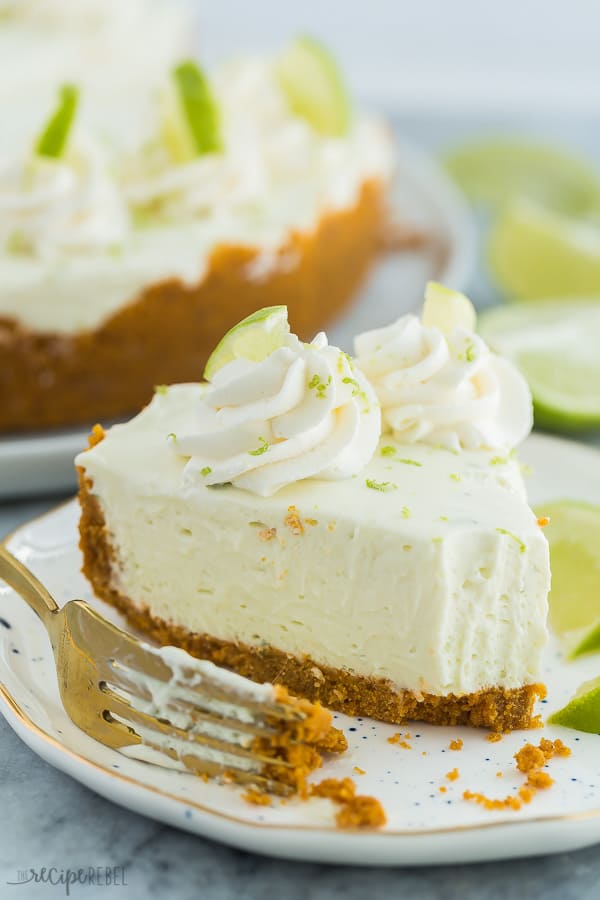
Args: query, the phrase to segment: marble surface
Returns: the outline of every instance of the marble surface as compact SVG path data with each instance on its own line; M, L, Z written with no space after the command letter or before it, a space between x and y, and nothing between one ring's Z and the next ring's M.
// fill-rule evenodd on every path
M39 759L15 735L0 716L0 899L29 900L65 896L64 885L7 884L18 879L19 871L34 868L124 867L126 886L98 887L74 885L71 897L136 899L167 896L173 900L204 898L247 900L276 897L288 900L353 900L367 896L373 900L403 897L419 900L519 900L542 897L546 900L596 900L600 895L600 853L598 847L562 855L468 866L391 869L357 869L271 860L211 843L147 819L111 804ZM405 136L435 150L474 131L497 130L511 124L494 118L493 122L450 121L442 117L431 120L415 116L399 123ZM0 505L0 536L59 502L61 497ZM571 143L583 150L599 152L599 145L590 146L591 130L583 120L571 122ZM565 126L550 118L537 121L536 131L544 137L557 138ZM495 300L486 280L479 277L473 291L480 306ZM532 130L532 122L513 122L514 131Z

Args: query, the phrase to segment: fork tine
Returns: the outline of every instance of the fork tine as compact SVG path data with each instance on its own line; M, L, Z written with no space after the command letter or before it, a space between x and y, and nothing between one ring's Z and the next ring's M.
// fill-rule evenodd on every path
M238 717L214 714L203 710L192 701L175 696L168 700L168 707L187 716L194 724L206 723L261 737L270 737L278 734L278 729L258 721L250 723L241 721ZM134 698L148 702L152 702L152 696L149 691L137 682L127 677L127 672L113 667L111 678L105 682L107 684L118 692L125 691Z
M232 767L227 767L226 772L232 775L236 784L245 784L261 788L265 791L282 796L289 796L294 793L294 788L288 783L258 773L250 772ZM223 776L224 770L222 766L216 763L203 759L192 754L180 755L173 749L164 747L145 740L145 744L163 755L180 762L190 771L198 775L206 775L212 777Z
M212 682L209 675L198 681L198 674L189 669L190 682L176 679L174 671L158 656L157 648L140 643L132 653L133 644L130 643L125 666L123 654L111 652L104 663L98 663L99 679L108 682L115 682L115 672L126 673L139 673L145 677L151 677L165 684L171 682L179 690L182 697L201 709L206 705L207 700L246 710L262 721L267 717L272 717L282 721L297 722L304 720L306 716L305 712L276 701L257 701L241 692L230 691ZM153 662L149 666L148 659ZM127 676L131 682L132 676Z
M261 764L286 768L293 768L292 764L282 759L264 756L238 744L220 740L200 733L182 729L168 722L139 710L107 686L101 689L107 700L107 711L113 716L118 716L124 720L138 725L154 733L158 732L166 736L184 741L190 744L203 746L210 750ZM146 742L144 735L140 735L142 741Z

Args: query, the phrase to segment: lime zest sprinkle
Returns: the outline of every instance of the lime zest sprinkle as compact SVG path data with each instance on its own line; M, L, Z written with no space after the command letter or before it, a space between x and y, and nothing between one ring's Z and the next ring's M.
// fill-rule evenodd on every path
M421 467L424 465L420 462L409 458L401 458L396 461L403 464Z
M432 538L432 542L435 543L441 543L443 542L443 538L441 536L437 536L437 537Z
M459 482L462 480L461 475L457 473L451 473L449 477L454 481Z
M357 397L363 402L364 406L363 411L365 414L369 412L369 405L367 396L365 391L360 388L360 384L354 378L346 377L341 380L345 384L349 384L353 386L352 396Z
M508 457L504 457L496 456L490 460L490 465L494 466L499 465L503 465L507 464L509 460Z
M411 514L411 513L410 509L406 506L404 506L401 511L402 517L405 518L410 518Z
M526 553L526 546L524 542L516 535L512 532L506 529L497 526L496 531L501 534L509 537L516 541L519 546L519 553Z
M167 438L172 440L175 441L177 440L177 437L175 433L174 432L170 432L167 436Z
M154 390L156 394L162 395L166 395L167 391L167 385L162 384L160 385L155 385Z
M254 450L248 451L249 455L255 456L259 456L263 454L269 450L270 446L269 442L263 437L259 437L259 441L261 444L261 446Z
M448 520L448 516L443 515L439 517L441 522L442 521L447 522Z
M473 342L470 342L467 346L465 352L465 358L467 362L471 362L475 361L477 357L474 346Z
M351 371L353 371L353 360L351 356L347 353L341 350L338 356L337 365L338 371L341 375L344 370L344 362L347 363Z
M398 450L394 446L388 445L383 447L382 447L380 451L380 455L385 457L390 456L394 456Z
M317 396L321 399L325 399L327 389L332 381L332 376L329 375L327 382L323 382L318 374L316 372L310 380L308 384L308 389L315 389Z
M381 492L389 492L397 489L397 485L391 482L377 482L376 480L367 478L365 483L368 488Z
M211 467L207 466L206 466L201 469L200 474L204 477L208 476L212 471Z
M357 380L353 378L347 376L342 379L342 383L352 385L353 389L352 396L358 396L361 392L360 386Z

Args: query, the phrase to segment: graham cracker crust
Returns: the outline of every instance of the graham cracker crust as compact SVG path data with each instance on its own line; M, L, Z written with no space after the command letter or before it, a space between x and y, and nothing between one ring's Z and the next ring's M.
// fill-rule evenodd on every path
M196 657L207 659L260 683L271 682L285 686L291 693L352 716L367 716L395 724L416 720L438 725L484 727L496 732L508 732L516 729L538 727L542 722L533 712L536 700L545 696L546 690L542 684L527 684L515 689L492 687L472 694L439 696L425 693L417 696L411 691L399 690L387 679L365 676L317 662L309 656L298 657L271 646L263 647L221 640L210 635L193 633L184 627L156 617L113 587L113 571L118 570L118 553L111 543L109 530L99 503L93 492L93 484L79 468L81 516L80 523L80 545L83 555L83 572L90 582L96 595L121 611L131 626L163 645L170 644L183 648ZM104 435L98 427L90 441L96 444Z
M98 329L69 335L31 331L12 318L0 318L0 432L40 429L105 420L133 413L149 402L155 385L199 380L207 358L225 332L242 318L264 306L288 305L291 329L303 339L309 340L347 306L382 247L382 238L389 220L386 198L387 186L378 180L366 181L355 207L325 214L314 231L291 234L289 241L276 252L282 264L260 278L250 278L249 270L261 251L247 246L222 245L215 248L201 282L191 288L175 278L148 286L140 295L105 321Z

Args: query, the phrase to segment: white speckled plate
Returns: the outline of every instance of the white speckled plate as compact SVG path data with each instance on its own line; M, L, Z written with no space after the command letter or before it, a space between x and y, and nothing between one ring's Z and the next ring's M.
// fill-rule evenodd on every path
M3 713L16 732L41 757L114 802L164 822L245 849L271 855L326 862L382 865L462 862L561 852L600 842L600 737L559 728L514 733L493 744L486 740L486 732L457 728L437 728L413 723L401 729L411 749L386 741L399 729L369 720L336 717L349 739L349 752L327 764L317 777L354 775L360 791L382 799L390 823L375 832L343 832L335 829L329 801L292 802L267 808L247 805L235 787L203 782L195 777L134 760L94 742L71 723L61 707L49 643L34 614L9 588L0 586L0 699ZM73 596L92 597L81 574L76 530L77 506L72 502L19 529L8 541L8 547L40 577L60 603ZM567 441L535 435L526 444L522 456L534 469L529 488L533 503L567 496L600 502L600 452ZM548 791L540 791L522 811L489 812L462 799L465 788L500 797L515 793L523 782L511 757L523 743L543 736L562 738L573 750L572 757L551 760L548 770L557 783ZM544 678L550 691L543 712L562 706L581 681L600 674L600 655L566 664L553 644L546 654ZM450 741L459 738L464 742L461 751L450 750ZM117 622L119 617L102 603L93 602ZM452 782L444 776L456 767L460 776ZM352 773L355 765L366 771L364 775Z
M433 278L457 289L465 289L475 265L476 243L474 227L465 204L455 187L436 163L419 150L399 141L399 164L394 193L394 204L398 217L413 224L433 237L423 248L390 255L375 269L359 301L329 332L331 342L350 351L353 335L359 331L385 324L420 303L426 281ZM78 428L0 437L0 498L36 495L64 490L75 490L76 480L72 460L87 443L88 428Z

